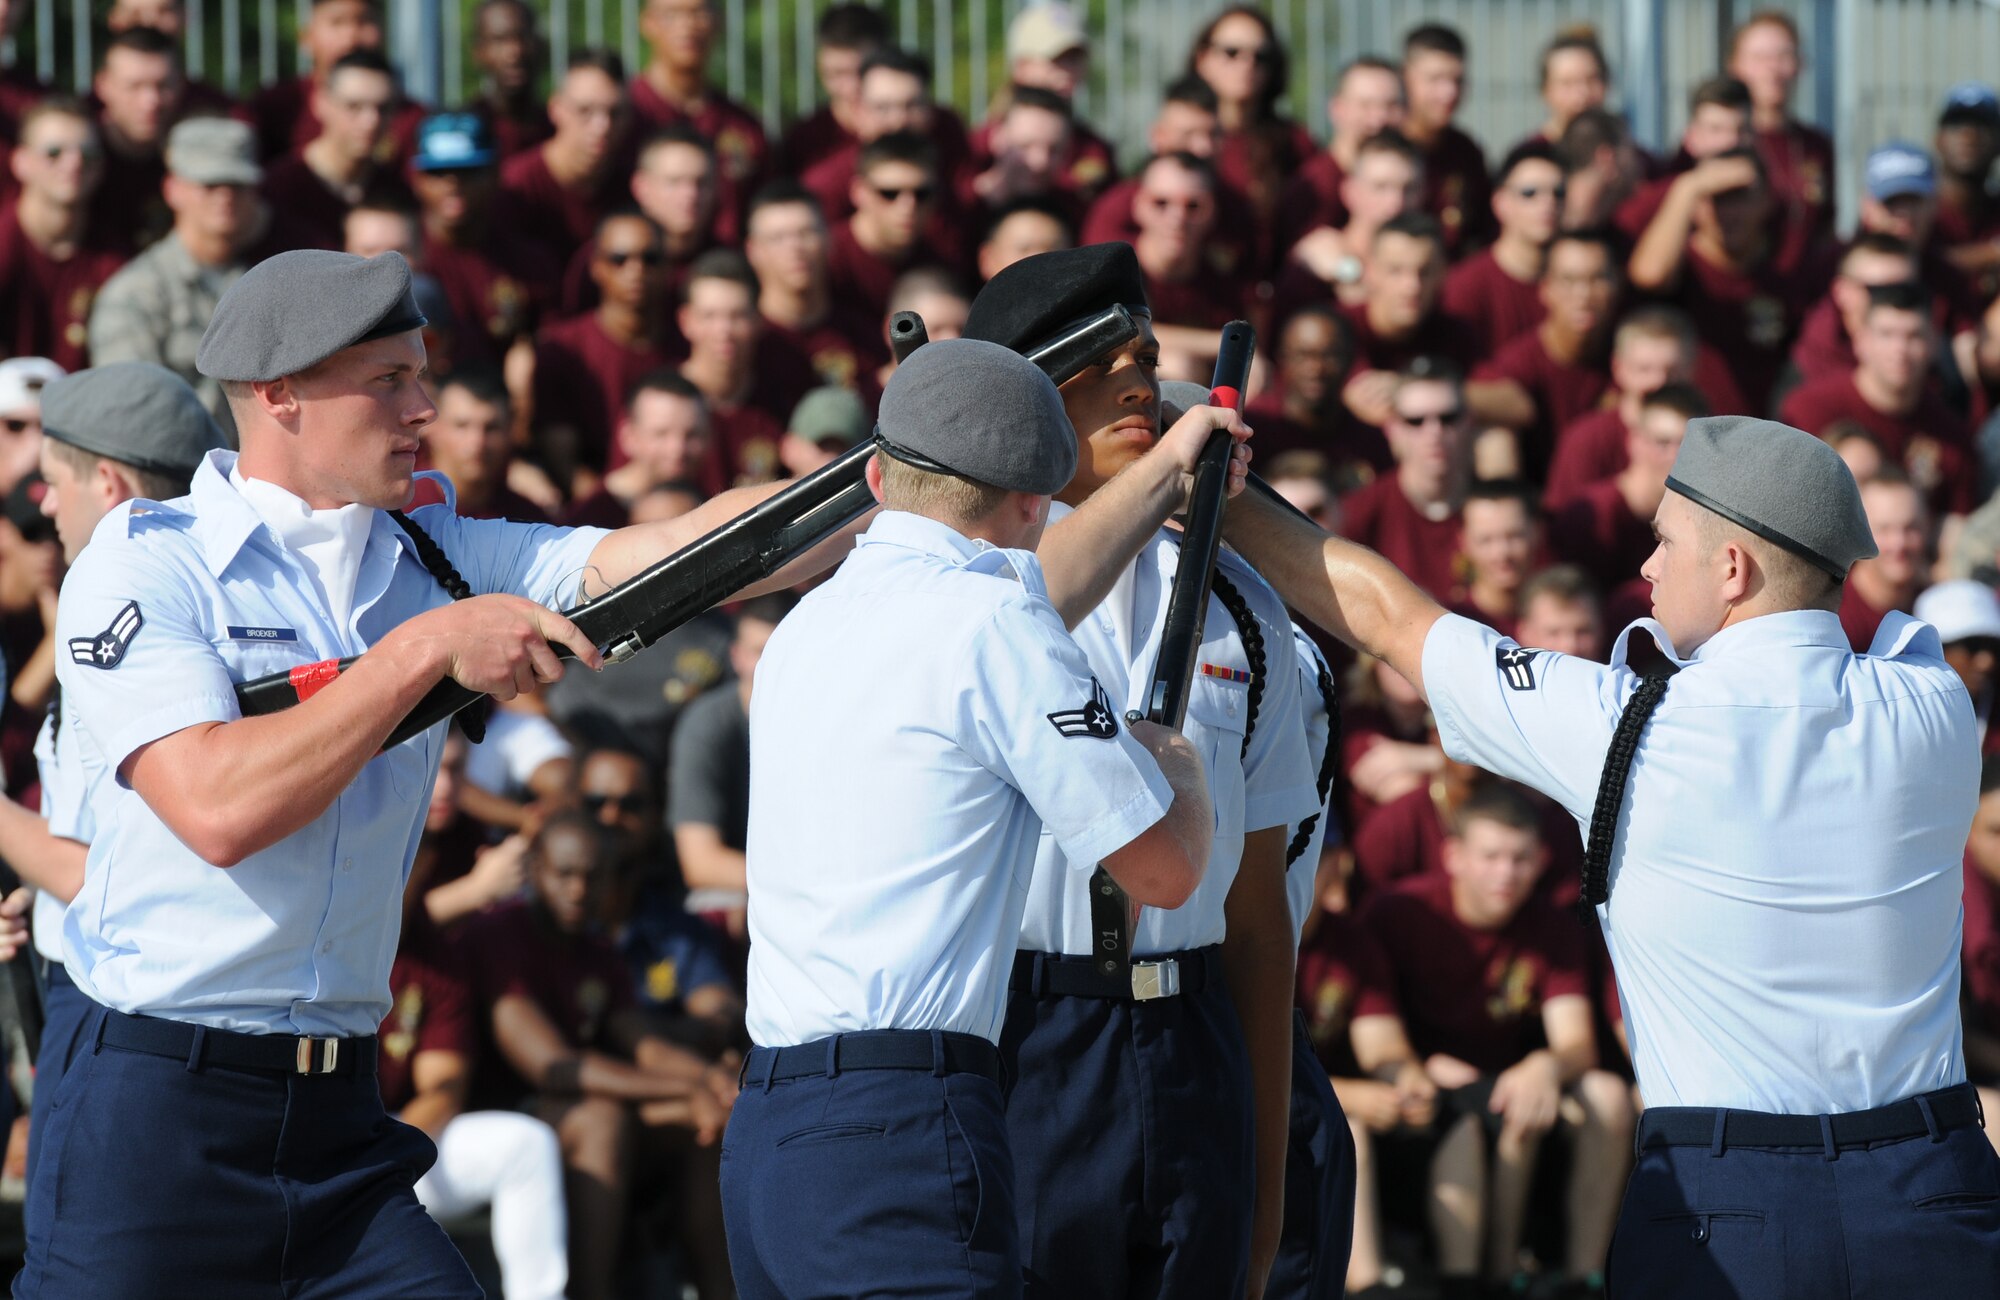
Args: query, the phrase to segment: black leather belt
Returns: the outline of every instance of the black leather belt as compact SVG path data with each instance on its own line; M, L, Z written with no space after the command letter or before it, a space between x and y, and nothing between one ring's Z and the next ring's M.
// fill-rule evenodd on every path
M303 1075L373 1073L376 1064L377 1040L375 1036L336 1038L251 1034L108 1010L98 1039L104 1046L187 1061L192 1070L208 1065L281 1074Z
M1637 1137L1637 1148L1672 1146L1736 1147L1795 1147L1834 1151L1929 1136L1934 1141L1957 1129L1984 1124L1975 1087L1966 1084L1924 1094L1868 1110L1820 1116L1784 1115L1750 1111L1677 1107L1648 1108L1642 1116Z
M875 1030L846 1033L794 1046L753 1048L746 1056L739 1078L745 1087L761 1087L768 1083L813 1076L835 1076L844 1071L896 1069L929 1071L939 1076L954 1073L975 1073L997 1083L1002 1079L999 1049L994 1043L977 1035L949 1031Z
M1202 991L1220 959L1219 947L1211 947L1133 960L1129 967L1107 975L1091 957L1023 951L1016 953L1009 989L1038 996L1050 995L1145 1001Z

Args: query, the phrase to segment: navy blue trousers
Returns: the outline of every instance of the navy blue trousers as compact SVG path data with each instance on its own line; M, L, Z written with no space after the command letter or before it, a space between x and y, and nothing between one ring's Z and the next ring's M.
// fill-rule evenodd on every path
M978 1074L877 1069L758 1083L753 1074L735 1103L721 1149L721 1188L731 1266L741 1300L845 1300L864 1297L1018 1297L1022 1291L1010 1160L1000 1084Z
M1077 1300L1216 1300L1245 1293L1253 1203L1252 1085L1240 1023L1212 958L1209 979L1201 991L1148 1002L1014 992L1011 996L1001 1046L1013 1082L1006 1115L1015 1159L1026 1294L1039 1300L1073 1297Z
M31 1106L26 1180L32 1186L54 1095L82 1039L83 1029L94 1004L72 983L62 962L46 961L37 954L36 963L43 968L42 992L44 1023L35 1064L35 1079ZM24 1214L33 1210L32 1200L24 1208Z
M456 1248L416 1201L411 1188L437 1157L426 1135L385 1115L372 1070L308 1077L223 1068L112 1048L99 1040L107 1012L93 1005L86 1018L83 1041L53 1096L29 1203L26 1263L14 1284L14 1297L224 1300L354 1300L416 1296L471 1300L483 1294Z
M1709 1300L1860 1300L1991 1300L2000 1295L2000 1162L1980 1128L1960 1128L1933 1140L1921 1137L1828 1153L1822 1148L1644 1147L1631 1178L1609 1257L1608 1291L1613 1300L1665 1300L1699 1296Z
M1353 1228L1356 1192L1356 1161L1353 1136L1328 1077L1314 1053L1302 1013L1295 1013L1292 1086L1284 1216L1281 1240L1266 1289L1266 1300L1339 1300L1343 1296Z

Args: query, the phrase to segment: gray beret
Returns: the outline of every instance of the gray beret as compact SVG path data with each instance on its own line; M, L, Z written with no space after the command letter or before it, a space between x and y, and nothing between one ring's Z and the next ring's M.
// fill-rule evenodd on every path
M891 455L921 468L944 472L1006 490L1053 496L1073 478L1078 457L1076 437L1057 389L1041 369L1012 350L995 343L962 338L923 345L895 370L882 396L876 432L878 440Z
M190 475L208 451L226 446L222 432L197 394L178 374L150 362L128 360L79 371L49 383L42 391L43 434L57 441L144 471L174 475Z
M1878 554L1856 482L1843 460L1830 445L1796 428L1773 421L1744 416L1692 418L1666 485L1670 490L1809 561L1839 581L1854 562Z
M270 381L304 371L342 350L361 342L421 328L428 322L413 298L411 268L399 252L386 252L371 258L323 250L296 250L275 255L251 268L222 296L200 344L195 364L202 375L222 381Z

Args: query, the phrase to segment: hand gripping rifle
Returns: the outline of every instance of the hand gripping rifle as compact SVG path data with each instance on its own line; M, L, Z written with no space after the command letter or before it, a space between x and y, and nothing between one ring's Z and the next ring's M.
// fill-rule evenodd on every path
M865 465L876 449L871 439L605 593L563 613L604 653L607 663L621 663L735 592L767 578L874 507L876 501L865 479ZM1029 355L1058 385L1138 334L1138 325L1124 308L1118 307L1073 326ZM307 699L353 664L354 657L308 664L239 684L235 694L244 717L277 712ZM392 732L383 748L399 744L474 703L482 695L447 679L436 684ZM923 321L914 313L902 312L891 321L890 336L899 363L928 339ZM551 646L560 657L574 657L566 646Z
M1127 715L1128 721L1146 720L1177 731L1182 727L1209 601L1213 568L1220 544L1232 444L1227 430L1213 432L1198 459L1184 524L1180 557L1168 602L1160 647L1142 715L1137 709ZM1132 940L1137 916L1126 893L1100 865L1093 872L1089 886L1097 972L1116 979L1128 970L1137 994L1141 971L1132 964ZM1240 411L1255 347L1255 332L1247 322L1238 320L1223 329L1211 385L1210 404ZM1155 994L1176 990L1154 989Z

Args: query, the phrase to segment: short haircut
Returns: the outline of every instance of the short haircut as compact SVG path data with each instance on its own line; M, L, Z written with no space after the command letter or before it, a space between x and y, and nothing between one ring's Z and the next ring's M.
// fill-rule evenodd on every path
M1530 139L1514 146L1492 173L1492 181L1496 187L1504 184L1516 169L1529 162L1539 161L1563 170L1563 165L1553 145L1538 139Z
M1894 256L1915 261L1915 251L1908 242L1897 236L1886 232L1869 230L1858 232L1840 256L1838 269L1842 274L1848 271L1849 259L1862 255Z
M26 140L32 127L45 118L62 117L74 119L85 123L96 134L95 118L83 101L73 96L56 94L40 99L28 108L21 116L15 138L16 146Z
M856 3L841 3L834 6L821 15L816 28L816 41L821 48L845 50L872 49L889 43L890 31L888 19L881 11L868 5Z
M741 252L728 248L717 248L701 254L690 264L683 287L682 302L689 301L694 286L698 281L719 280L737 284L744 288L754 305L762 291L756 274Z
M1408 386L1418 383L1437 383L1447 385L1462 392L1465 380L1464 372L1453 362L1445 358L1428 355L1421 355L1411 359L1397 372L1395 389L1397 396Z
M1932 296L1928 286L1914 279L1869 287L1866 315L1878 309L1888 309L1928 316L1931 308Z
M51 437L43 439L43 445L80 477L92 475L100 463L110 464L127 476L141 497L161 502L188 495L192 474L142 468L108 455L103 455Z
M656 392L695 402L706 412L706 401L698 387L675 369L660 367L647 372L633 385L626 397L625 408L628 417L640 397L647 392Z
M1750 113L1752 106L1750 93L1745 83L1732 76L1722 75L1705 79L1694 86L1689 95L1689 117L1693 116L1703 106L1715 106Z
M334 61L327 71L325 80L329 83L340 71L359 70L389 77L393 83L396 77L395 71L384 54L374 49L361 48L354 50Z
M1354 326L1334 303L1316 302L1300 307L1284 318L1277 331L1278 346L1282 346L1283 337L1293 324L1301 320L1312 319L1324 322L1334 333L1337 347L1351 364L1355 349Z
M1600 75L1609 78L1608 62L1595 28L1586 24L1561 31L1544 46L1539 60L1539 85L1546 87L1555 55L1570 51L1585 52L1594 58Z
M1404 39L1403 49L1406 64L1417 53L1427 52L1446 55L1463 61L1467 60L1467 45L1457 29L1445 24L1432 22L1421 24L1411 29Z
M1273 483L1289 480L1309 480L1318 483L1332 493L1335 489L1333 467L1329 458L1322 452L1308 449L1295 449L1281 453L1272 459L1262 472L1266 479Z
M1378 55L1362 55L1350 60L1337 71L1334 84L1337 94L1343 88L1350 75L1359 71L1374 71L1384 73L1397 79L1400 88L1401 82L1401 71L1392 63Z
M1623 119L1603 108L1592 108L1579 113L1566 127L1556 145L1557 155L1566 172L1577 172L1592 164L1599 150L1606 148L1618 149L1629 140L1629 129Z
M532 833L527 854L539 863L549 840L559 834L575 834L591 845L593 853L593 867L602 869L616 866L617 846L613 833L598 822L596 818L579 808L566 808L553 813ZM650 790L652 782L646 780L644 787ZM640 767L645 768L644 759L639 759ZM581 771L580 761L576 770Z
M626 69L621 55L614 50L604 47L585 47L572 52L565 63L565 74L584 69L594 69L618 83L622 90L626 81Z
M735 612L735 619L739 624L744 621L755 621L775 626L797 606L799 598L789 591L775 591L748 598L740 603Z
M1524 613L1539 599L1547 598L1565 605L1586 605L1595 610L1601 609L1600 593L1588 573L1578 565L1563 563L1549 566L1533 574L1524 583L1517 595L1518 609Z
M1755 535L1733 521L1709 509L1697 506L1695 514L1699 554L1705 558L1726 542L1735 541L1754 555L1763 571L1770 600L1783 609L1835 609L1843 583L1813 561ZM1883 474L1862 487L1862 491L1889 482L1886 463Z
M691 126L683 122L661 127L647 134L641 142L636 156L641 163L655 151L665 147L683 146L697 149L713 163L714 149L709 139Z
M876 456L881 472L884 506L923 515L951 525L967 525L985 519L996 511L1008 495L1007 490L955 475L925 470L900 460L878 447Z
M368 212L392 215L410 222L414 225L421 223L421 207L406 191L391 185L383 184L369 187L360 200L348 211L348 217L358 212Z
M888 304L888 315L905 310L913 310L912 304L921 297L937 294L953 296L969 303L972 297L961 277L940 266L917 266L901 273L893 283Z
M1056 114L1069 121L1074 119L1074 106L1068 98L1042 87L1015 84L1009 87L1005 112L1024 107L1038 109Z
M756 192L746 209L744 227L746 231L759 213L767 208L796 205L807 206L824 225L825 218L818 198L794 178L784 177L767 183Z
M1393 127L1387 127L1364 139L1357 145L1355 166L1357 171L1362 159L1372 154L1389 154L1403 158L1421 171L1424 164L1422 151L1403 132Z
M1375 233L1372 246L1378 246L1385 236L1399 235L1414 239L1430 241L1441 256L1444 249L1444 236L1442 226L1436 218L1428 213L1419 211L1404 213L1383 224Z
M921 132L905 130L885 135L862 146L857 155L854 172L857 177L864 176L874 167L886 162L900 162L922 167L936 175L938 171L938 157L936 148L929 138Z
M861 64L859 75L863 80L873 71L884 69L918 78L927 89L933 83L933 70L930 60L914 51L891 45L884 45L868 54Z
M1622 279L1623 261L1619 254L1617 240L1611 232L1602 228L1583 228L1571 230L1559 230L1550 241L1549 252L1552 256L1555 247L1565 244L1573 244L1595 248L1603 252L1608 266L1616 277ZM1543 279L1547 276L1553 257L1549 255L1544 262Z
M1705 394L1693 384L1682 382L1668 382L1644 395L1641 401L1641 409L1667 409L1686 419L1704 418L1712 413L1710 404Z
M439 395L455 388L482 402L511 410L511 398L501 373L497 368L487 365L473 364L456 367L438 383Z
M980 234L980 243L990 240L1006 221L1017 215L1031 213L1042 215L1058 223L1070 239L1074 240L1076 233L1074 220L1059 201L1047 195L1030 195L1013 199L990 212L982 224Z
M1475 479L1469 486L1465 498L1467 504L1474 501L1497 502L1513 502L1520 505L1528 519L1535 520L1541 517L1540 492L1527 480L1516 477Z
M1217 177L1212 163L1193 154L1182 151L1175 151L1170 153L1153 155L1145 160L1133 173L1134 177L1142 182L1146 174L1154 167L1163 163L1171 163L1200 177L1205 185L1212 191L1218 188Z
M656 240L664 240L664 234L659 224L634 204L626 202L609 209L600 216L593 227L593 240L599 240L611 223L619 221L637 221L645 223Z
M1727 60L1732 61L1736 57L1742 40L1749 31L1758 26L1776 26L1785 31L1795 46L1800 45L1800 32L1796 22L1791 15L1779 9L1768 8L1754 13L1732 30L1728 46Z
M1163 95L1163 103L1182 103L1210 113L1219 112L1219 101L1213 89L1200 77L1189 73L1181 76L1168 84Z
M1521 787L1499 778L1481 777L1475 783L1464 801L1450 819L1450 833L1453 838L1463 838L1473 821L1487 821L1513 830L1530 833L1541 839L1542 822L1540 813Z
M134 26L114 35L106 41L100 67L107 63L113 51L124 50L144 55L168 57L177 67L181 64L180 48L175 40L157 29L144 26Z
M1678 308L1662 304L1648 304L1627 312L1618 325L1614 338L1614 350L1640 338L1670 339L1678 343L1689 358L1694 356L1699 346L1698 334L1691 318Z

